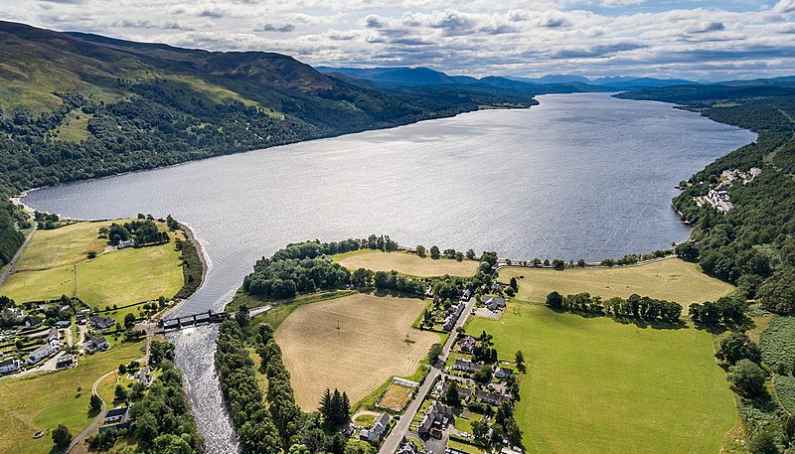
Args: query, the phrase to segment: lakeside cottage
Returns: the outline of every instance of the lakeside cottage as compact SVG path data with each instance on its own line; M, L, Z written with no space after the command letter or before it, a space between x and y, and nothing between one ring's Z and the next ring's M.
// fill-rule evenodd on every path
M127 428L130 423L130 407L115 407L107 412L103 424L99 430L102 432L112 429L118 429Z

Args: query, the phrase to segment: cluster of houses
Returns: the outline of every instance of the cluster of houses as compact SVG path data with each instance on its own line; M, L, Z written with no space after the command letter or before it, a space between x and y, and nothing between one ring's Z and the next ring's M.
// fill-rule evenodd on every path
M465 289L462 294L458 303L450 306L447 310L445 316L445 320L443 325L443 329L448 332L453 330L458 320L465 309L471 297L471 292L469 289Z
M699 196L694 199L698 207L709 206L722 213L726 213L734 209L734 204L731 202L728 190L732 185L738 182L745 185L751 182L762 173L762 169L754 167L747 172L742 171L738 169L724 170L719 177L719 183L704 196Z
M30 366L37 364L43 360L53 356L61 350L61 345L59 332L57 328L53 328L48 331L47 339L45 343L30 353L26 360L26 364Z

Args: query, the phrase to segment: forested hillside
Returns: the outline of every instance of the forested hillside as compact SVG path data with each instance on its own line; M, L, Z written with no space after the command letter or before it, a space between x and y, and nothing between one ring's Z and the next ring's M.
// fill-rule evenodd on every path
M41 186L175 164L196 159L375 128L388 127L477 109L483 105L529 106L534 103L531 92L497 88L465 90L438 89L399 91L362 86L318 71L285 55L260 52L213 52L123 41L89 34L53 32L11 22L0 22L0 200L0 263L4 263L22 241L14 226L6 198L17 191Z

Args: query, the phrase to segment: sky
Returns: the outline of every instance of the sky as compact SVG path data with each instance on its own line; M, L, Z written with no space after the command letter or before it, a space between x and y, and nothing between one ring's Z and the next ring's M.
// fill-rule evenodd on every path
M365 67L382 66L424 66L454 74L535 77L547 74L575 74L593 77L622 75L701 80L722 80L795 75L795 0L456 0L0 0L0 18L61 31L80 31L145 42L160 42L182 47L233 51L252 50L285 53L312 65Z

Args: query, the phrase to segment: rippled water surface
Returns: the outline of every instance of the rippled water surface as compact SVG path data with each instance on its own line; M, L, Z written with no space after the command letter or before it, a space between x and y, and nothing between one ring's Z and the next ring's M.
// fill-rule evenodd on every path
M268 255L286 243L307 239L333 240L387 232L401 244L494 250L515 260L542 257L592 260L667 247L689 235L670 208L675 185L717 157L754 140L755 134L711 121L667 104L614 99L602 93L540 96L541 105L528 110L483 111L391 129L302 143L206 160L169 168L44 189L31 193L25 201L35 208L81 218L122 217L141 212L163 215L170 213L193 228L212 264L205 285L178 312L189 313L222 307L258 257ZM211 452L228 452L233 444L228 422L223 416L212 363L214 330L202 328L176 335L179 365L186 372L195 413Z

